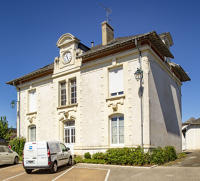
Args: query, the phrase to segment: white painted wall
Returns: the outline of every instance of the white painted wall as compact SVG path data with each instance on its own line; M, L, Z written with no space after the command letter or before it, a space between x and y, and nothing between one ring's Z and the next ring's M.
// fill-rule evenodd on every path
M185 144L186 150L195 150L200 149L200 125L191 125L187 126L185 137Z
M163 65L158 62L156 56L150 56L149 60L150 60L149 88L150 116L150 123L151 127L150 129L151 145L154 146L161 146L161 147L169 145L175 146L176 150L180 152L182 148L181 141L182 137L181 128L182 123L181 120L181 96L180 87L173 76L169 76L167 72L167 66L163 64Z

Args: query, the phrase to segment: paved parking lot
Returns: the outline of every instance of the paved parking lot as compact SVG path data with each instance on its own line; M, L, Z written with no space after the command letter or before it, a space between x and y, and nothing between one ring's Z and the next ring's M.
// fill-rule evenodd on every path
M140 167L118 166L102 165L82 164L78 164L71 167L66 166L59 168L58 173L52 174L47 170L36 170L31 174L26 174L21 164L18 165L5 167L0 166L0 181L23 181L21 180L30 181L123 181L161 181L159 180L166 181L186 181L190 180L195 181L200 181L200 167L153 167L154 168L148 167Z

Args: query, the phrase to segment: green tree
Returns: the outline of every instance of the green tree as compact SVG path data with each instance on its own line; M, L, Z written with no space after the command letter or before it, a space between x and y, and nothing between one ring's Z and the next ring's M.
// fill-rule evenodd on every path
M0 116L0 138L7 140L9 140L12 133L11 132L11 131L8 126L8 122L6 118L6 116L2 116L1 118Z

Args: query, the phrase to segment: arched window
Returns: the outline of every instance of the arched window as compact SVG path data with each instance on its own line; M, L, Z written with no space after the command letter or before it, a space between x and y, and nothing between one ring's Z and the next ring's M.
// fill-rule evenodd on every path
M112 116L110 120L111 136L111 144L113 145L117 145L124 144L124 115L120 114L119 114Z
M31 125L30 127L29 125L29 141L32 142L32 141L36 141L36 126L35 125Z
M64 129L65 143L68 144L74 144L75 142L75 121L73 120L69 120L71 121L67 121L64 125Z

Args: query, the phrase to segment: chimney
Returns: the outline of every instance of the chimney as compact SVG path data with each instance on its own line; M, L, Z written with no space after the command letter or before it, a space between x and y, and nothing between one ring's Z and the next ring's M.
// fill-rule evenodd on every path
M102 24L102 45L107 45L109 41L113 40L114 38L114 32L113 28L109 25L107 21L104 21Z

